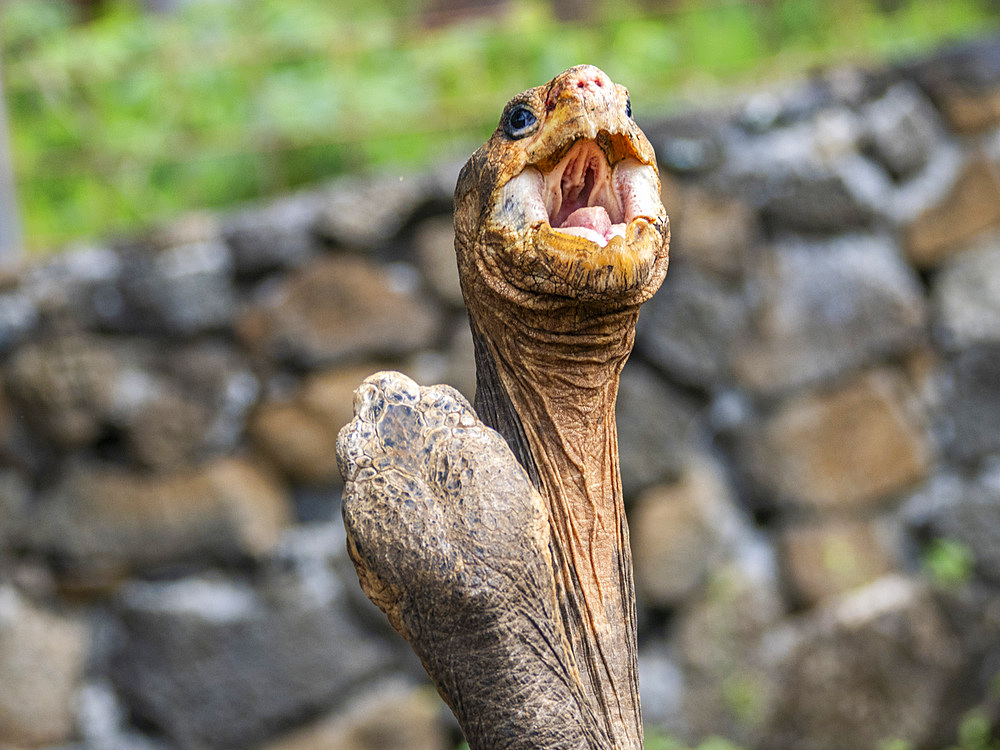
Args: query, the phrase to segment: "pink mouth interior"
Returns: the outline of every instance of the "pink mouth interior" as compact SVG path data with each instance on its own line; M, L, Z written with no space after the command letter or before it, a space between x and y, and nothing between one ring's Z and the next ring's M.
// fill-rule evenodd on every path
M495 219L500 225L541 227L545 225L559 233L585 239L600 247L606 247L615 236L626 238L626 228L640 217L654 224L663 213L656 167L629 157L619 160L612 166L595 142L581 139L574 144L563 158L550 170L544 173L537 167L529 165L505 184L496 204Z
M574 146L546 179L545 199L551 226L563 233L583 237L605 247L614 235L625 236L624 212L612 185L611 171L603 154L593 142L581 141Z

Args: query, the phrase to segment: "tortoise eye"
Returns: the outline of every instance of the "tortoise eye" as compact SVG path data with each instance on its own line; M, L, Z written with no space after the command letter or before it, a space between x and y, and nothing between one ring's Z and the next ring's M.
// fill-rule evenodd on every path
M519 139L529 134L537 123L537 118L533 111L526 105L522 104L513 107L507 114L504 120L503 128L506 135L512 139Z

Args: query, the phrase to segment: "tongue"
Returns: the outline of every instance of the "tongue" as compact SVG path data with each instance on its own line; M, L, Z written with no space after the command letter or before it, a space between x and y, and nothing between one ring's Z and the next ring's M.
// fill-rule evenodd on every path
M572 212L557 229L561 232L585 238L603 247L607 245L611 237L617 234L624 236L624 224L613 225L605 208L600 206L580 208Z
M605 208L601 206L579 208L572 212L566 219L559 228L563 229L577 227L594 231L601 237L605 237L610 230L612 225L608 214Z

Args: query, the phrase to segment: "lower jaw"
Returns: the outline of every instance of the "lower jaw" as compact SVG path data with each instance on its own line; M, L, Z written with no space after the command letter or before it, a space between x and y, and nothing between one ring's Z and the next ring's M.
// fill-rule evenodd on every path
M585 238L564 232L543 223L532 230L532 245L535 252L553 276L567 284L580 297L585 298L591 295L606 296L615 292L627 292L642 287L648 280L664 240L659 228L646 218L632 220L625 230L625 236L615 235L609 238L606 245L602 246Z

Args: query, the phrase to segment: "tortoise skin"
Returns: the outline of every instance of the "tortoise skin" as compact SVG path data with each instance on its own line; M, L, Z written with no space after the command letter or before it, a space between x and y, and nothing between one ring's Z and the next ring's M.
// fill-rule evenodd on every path
M356 417L342 432L337 449L345 479L344 512L349 548L364 589L413 647L459 720L473 750L509 748L642 748L642 730L637 677L636 620L630 548L621 487L614 410L620 372L632 349L639 308L658 288L668 268L669 223L661 203L653 148L630 116L628 94L594 66L578 66L510 100L494 135L463 167L455 194L456 254L476 349L477 389L474 412L452 388L420 388L399 374L381 373L368 379L355 397ZM607 227L593 216L618 224L618 229L594 242L589 227ZM584 218L561 225L556 216L578 209Z

